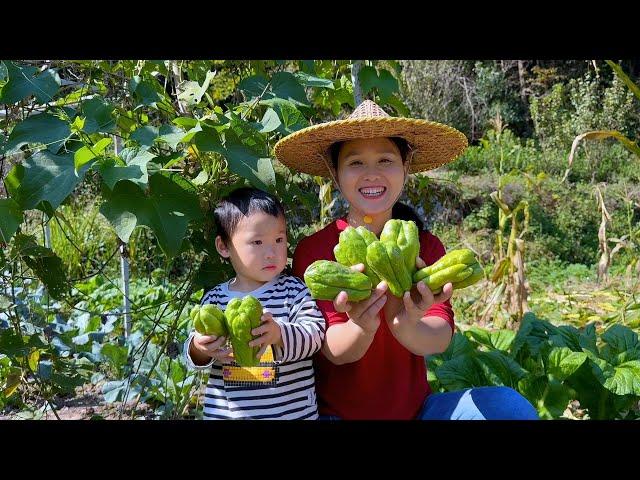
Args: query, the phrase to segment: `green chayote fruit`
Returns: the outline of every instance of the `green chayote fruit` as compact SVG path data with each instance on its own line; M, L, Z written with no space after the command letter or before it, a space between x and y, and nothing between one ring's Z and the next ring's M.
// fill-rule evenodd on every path
M367 265L383 280L388 284L390 292L397 297L402 297L406 291L410 290L412 285L412 278L398 246L391 242L387 242L375 241L368 245L367 250Z
M416 258L418 257L420 249L419 235L419 231L416 225L413 221L408 221L395 219L391 219L386 222L380 235L380 241L393 243L398 246L404 260L406 266L411 275L417 270L416 265Z
M261 347L249 347L248 343L254 338L251 333L251 330L259 326L261 322L261 318L263 311L261 303L254 297L249 295L241 299L237 298L231 299L227 305L225 312L225 316L232 346L233 347L234 359L239 365L245 367L256 366L259 362L256 356Z
M339 234L339 242L334 248L334 255L337 261L344 266L349 267L361 263L365 265L365 273L371 280L372 285L376 286L381 281L378 277L368 266L366 262L366 254L367 246L371 241L371 235L375 239L375 234L367 230L363 227L356 228L349 226Z
M219 308L212 304L206 304L201 306L197 306L192 309L189 315L193 321L193 326L197 332L203 335L227 336L228 333L223 312Z
M348 267L339 263L326 260L317 260L308 266L304 274L304 280L311 293L312 297L319 300L334 300L337 295L343 290L347 293L349 301L360 301L368 298L371 294L372 284L370 278L366 275L360 272L352 270Z
M464 264L470 266L476 263L475 253L469 249L458 249L450 251L433 264L426 267L420 270L413 275L413 280L415 284L421 279L434 273L442 269L458 264Z

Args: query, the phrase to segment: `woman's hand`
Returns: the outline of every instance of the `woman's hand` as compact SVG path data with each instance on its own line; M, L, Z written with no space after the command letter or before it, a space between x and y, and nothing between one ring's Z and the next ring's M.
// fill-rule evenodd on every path
M379 313L387 301L387 295L384 294L388 289L386 282L381 281L372 292L371 296L367 299L357 302L348 302L348 295L345 291L341 291L335 298L333 303L336 310L340 312L346 312L352 322L356 324L366 332L375 332L380 325ZM351 267L354 271L364 272L365 266L362 264L358 264Z
M196 331L191 343L190 348L192 354L191 357L195 360L207 358L212 358L224 364L230 363L234 359L231 355L232 349L223 347L227 338L223 336L218 337L214 335L202 335ZM205 362L197 362L201 364Z
M253 339L248 343L249 347L262 346L255 357L260 360L269 345L276 344L282 346L282 335L280 327L274 319L270 312L265 311L261 318L261 325L252 330L251 331L251 335L259 337Z
M424 316L427 309L434 303L443 303L450 299L453 291L453 287L451 283L445 284L439 294L434 295L422 280L421 281L412 287L411 291L405 292L401 300L397 297L387 294L390 298L384 310L387 321L390 322L390 326L413 325L417 323ZM426 263L419 257L416 258L416 267L419 269L426 267Z

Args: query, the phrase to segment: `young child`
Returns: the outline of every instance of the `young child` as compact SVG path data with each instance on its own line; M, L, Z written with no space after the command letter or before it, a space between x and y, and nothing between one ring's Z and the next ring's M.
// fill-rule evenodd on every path
M216 249L222 257L230 260L236 274L234 278L211 289L203 296L201 304L214 304L224 311L229 301L235 297L254 296L261 302L264 312L261 325L250 332L255 336L248 346L261 346L257 356L261 363L256 367L241 367L233 361L231 348L225 347L227 338L201 335L194 330L186 341L184 350L188 366L200 370L211 369L205 394L204 419L317 419L318 413L315 391L312 355L320 350L325 334L325 321L303 282L297 278L283 273L287 260L287 246L286 225L283 207L277 199L262 191L252 188L239 188L219 202L214 214L218 235L215 240Z

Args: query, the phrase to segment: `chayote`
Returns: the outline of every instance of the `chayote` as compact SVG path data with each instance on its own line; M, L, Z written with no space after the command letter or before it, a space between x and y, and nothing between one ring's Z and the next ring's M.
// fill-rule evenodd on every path
M189 315L193 321L193 326L197 332L203 335L227 336L228 334L227 327L225 321L224 314L219 308L212 304L206 304L201 306L197 306L192 309Z
M379 277L368 267L366 260L367 245L376 239L375 234L363 227L356 228L349 226L339 234L339 242L334 248L334 255L337 261L344 266L349 267L361 263L365 265L365 273L371 280L372 285L376 286L380 281Z
M407 268L405 262L398 246L391 242L387 242L375 241L368 245L367 250L367 264L382 280L386 281L392 294L397 297L402 297L406 291L410 290L412 285L412 280L410 272Z
M248 343L254 338L251 333L251 330L259 326L261 322L261 318L263 311L261 303L254 297L249 295L242 298L233 298L228 303L225 312L225 316L229 333L234 355L234 360L241 366L245 367L256 366L259 362L256 356L261 347L249 347Z
M416 265L416 259L420 253L419 231L416 225L413 221L408 221L395 219L391 219L386 222L380 235L380 241L392 243L398 246L404 260L406 266L411 275L417 270Z
M360 301L368 298L371 294L372 284L370 278L366 275L360 272L352 270L348 267L339 263L326 260L317 260L308 266L304 274L304 280L314 299L325 300L333 300L342 291L346 292L350 301Z

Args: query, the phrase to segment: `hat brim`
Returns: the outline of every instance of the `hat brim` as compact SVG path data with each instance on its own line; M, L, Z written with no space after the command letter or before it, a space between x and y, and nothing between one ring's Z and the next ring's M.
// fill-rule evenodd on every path
M452 127L442 124L425 120L399 117L386 117L384 118L359 118L333 121L311 126L293 133L277 142L274 148L275 157L282 163L293 169L304 173L326 177L330 175L327 166L330 162L329 147L335 142L366 138L389 137L401 137L408 141L415 151L411 161L410 172L415 173L429 170L450 162L459 156L469 144L464 134Z

